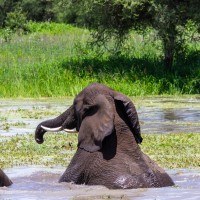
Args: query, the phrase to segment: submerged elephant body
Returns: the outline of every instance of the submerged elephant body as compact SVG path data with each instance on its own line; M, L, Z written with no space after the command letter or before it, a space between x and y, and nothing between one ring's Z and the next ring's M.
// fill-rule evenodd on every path
M138 188L161 187L169 186L173 185L173 183L169 176L159 167L144 154L142 154L139 156L132 154L130 154L134 151L129 151L130 155L127 155L127 152L119 152L111 159L106 159L101 151L92 153L83 151L80 147L77 151L68 167L58 182L73 182L77 184L98 185L103 185L111 189L119 189Z
M170 186L174 184L168 174L146 155L141 150L138 144L142 142L142 138L140 134L140 127L137 112L131 100L124 95L111 89L101 84L95 83L90 85L77 95L72 106L59 116L57 118L45 121L39 124L36 129L35 138L38 143L43 143L43 136L47 129L59 127L59 130L76 128L79 133L78 136L78 147L76 152L65 172L60 178L60 182L73 182L77 184L102 185L112 189L119 188L138 188L159 187Z
M12 182L4 172L0 169L0 187L6 186L10 186L12 183Z

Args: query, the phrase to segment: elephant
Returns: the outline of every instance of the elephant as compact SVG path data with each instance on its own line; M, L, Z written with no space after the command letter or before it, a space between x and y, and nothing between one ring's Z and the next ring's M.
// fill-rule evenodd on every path
M0 169L0 187L6 186L6 187L11 185L12 183L12 182L4 172Z
M141 188L160 187L173 186L174 182L167 173L145 154L141 150L139 144L141 144L143 139L140 132L140 127L138 115L135 107L132 101L125 95L105 85L98 83L92 83L83 89L75 98L72 105L61 114L55 118L43 121L36 127L35 134L35 139L38 144L42 144L44 141L44 134L50 131L55 132L64 130L69 131L74 130L78 132L78 140L77 149L67 168L59 180L59 182L73 182L74 184L97 185L102 185L110 189L122 189Z

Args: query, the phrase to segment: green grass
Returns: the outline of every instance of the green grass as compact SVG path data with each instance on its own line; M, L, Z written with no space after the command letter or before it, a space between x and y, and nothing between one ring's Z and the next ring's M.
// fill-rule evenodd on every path
M3 145L1 146L0 163L0 168L6 168L14 166L35 165L42 165L51 167L56 166L67 166L69 162L74 154L76 150L77 140L77 134L66 134L62 133L58 134L50 133L45 135L45 142L41 145L37 144L34 139L34 135L30 134L20 136L20 135L13 137L5 137L1 136L0 140L3 140ZM165 168L200 168L200 139L199 134L194 134L190 133L186 134L180 134L143 134L144 139L141 146L142 150L154 160L161 166Z
M111 54L106 48L101 47L101 51L96 48L92 48L87 44L90 34L88 30L79 28L64 24L48 23L35 23L31 22L29 25L30 32L26 35L11 35L11 40L5 42L1 33L0 34L0 97L48 97L71 96L75 95L91 82L100 82L105 84L130 96L135 95L141 96L167 94L175 95L186 94L196 94L200 93L200 57L198 53L200 50L200 45L197 44L191 45L186 57L176 61L175 69L173 74L166 73L160 58L162 56L160 41L153 41L153 36L150 34L144 37L133 32L122 49L122 54L119 56ZM114 48L111 41L108 48Z
M178 134L163 134L143 135L144 137L144 142L142 146L142 150L154 160L158 162L162 167L171 168L199 168L200 166L200 138L199 134L194 134L190 133L186 134L180 134L182 133Z

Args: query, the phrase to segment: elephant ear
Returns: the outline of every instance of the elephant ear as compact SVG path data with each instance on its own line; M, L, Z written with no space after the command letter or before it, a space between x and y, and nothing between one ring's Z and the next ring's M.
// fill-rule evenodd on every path
M118 92L116 92L114 96L114 98L117 104L122 104L123 109L128 120L128 125L130 128L134 136L137 143L141 144L143 139L141 136L140 130L140 126L137 112L134 105L130 99L126 96L125 95Z
M102 142L106 136L110 135L113 131L114 127L114 115L113 108L111 104L106 98L106 97L100 94L94 100L95 104L94 105L90 105L88 110L85 115L84 119L83 119L79 130L78 141L78 147L83 149L89 152L94 152L100 150L102 147Z

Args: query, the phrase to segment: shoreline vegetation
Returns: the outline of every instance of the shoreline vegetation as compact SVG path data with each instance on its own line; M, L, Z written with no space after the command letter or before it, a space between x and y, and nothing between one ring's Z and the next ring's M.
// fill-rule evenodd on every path
M33 98L29 99L24 98L22 99L1 99L2 105L4 105L7 101L8 108L0 114L1 123L1 128L5 131L7 130L9 135L0 136L0 140L3 145L1 145L0 164L0 168L4 169L19 166L29 166L33 165L53 167L60 167L58 166L66 167L69 163L75 152L77 147L77 134L67 134L63 132L57 133L46 133L44 137L45 141L44 143L40 145L35 142L34 135L35 126L30 131L29 124L22 119L28 119L42 121L42 120L56 116L62 111L48 103L41 111L41 106L36 104L38 100L44 102L52 102L68 106L72 103L73 99L59 98L45 98L37 99ZM175 169L179 168L200 169L200 150L199 146L200 142L200 133L184 132L167 134L162 132L148 134L142 132L143 141L140 146L143 152L147 154L152 159L158 163L163 168ZM150 106L166 110L192 107L193 108L199 109L200 104L195 102L199 101L199 96L193 96L191 95L184 98L181 96L175 97L137 97L131 98L133 101L137 109ZM21 127L28 128L26 133L20 135L21 133L14 135L9 133L14 131L16 127ZM13 100L15 105L20 105L23 107L24 103L30 102L30 104L28 108L8 109ZM188 127L193 126L199 126L199 124L185 121L183 125ZM18 123L8 120L18 117ZM171 125L178 122L174 121ZM33 123L30 120L29 123Z
M185 57L178 60L174 61L174 65L173 72L165 72L162 60L161 42L155 36L151 30L144 35L133 32L120 50L116 52L114 42L110 41L107 47L102 47L92 46L87 42L90 37L90 33L87 29L79 28L70 25L44 22L44 23L29 22L29 32L26 34L14 33L16 34L8 33L4 30L0 30L0 98L33 97L53 97L74 96L90 83L95 82L99 82L107 85L129 96L166 95L200 94L200 43L193 41L188 42L188 49Z

